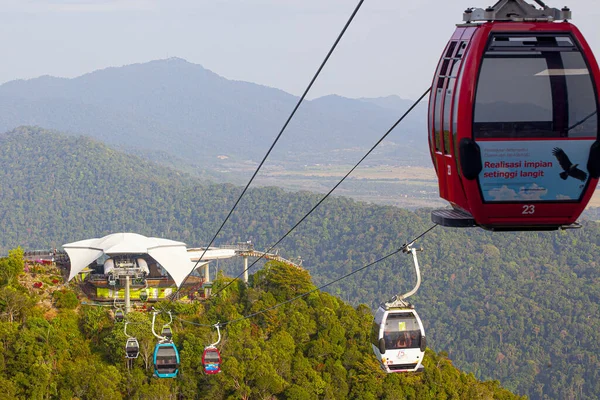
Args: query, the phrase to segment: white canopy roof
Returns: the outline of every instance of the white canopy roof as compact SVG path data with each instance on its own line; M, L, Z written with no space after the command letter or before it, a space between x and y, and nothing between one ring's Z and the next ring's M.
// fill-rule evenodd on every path
M104 254L110 256L120 254L148 254L162 266L174 280L178 288L194 266L190 264L190 259L185 243L161 238L147 237L133 233L116 233L104 237L84 240L66 244L62 246L69 256L71 263L71 267L68 280L72 279L88 265Z

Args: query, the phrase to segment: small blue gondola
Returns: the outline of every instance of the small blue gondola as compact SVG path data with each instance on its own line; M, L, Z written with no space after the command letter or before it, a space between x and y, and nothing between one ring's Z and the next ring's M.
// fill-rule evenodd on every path
M154 372L155 376L159 378L173 378L177 377L180 364L180 359L178 351L174 343L170 342L166 342L164 343L158 343L155 348L153 358L155 371Z

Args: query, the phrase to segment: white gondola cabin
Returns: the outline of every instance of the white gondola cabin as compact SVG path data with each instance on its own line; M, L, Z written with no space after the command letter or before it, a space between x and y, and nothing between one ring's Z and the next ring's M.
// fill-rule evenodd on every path
M389 373L398 372L418 372L423 370L422 363L426 346L425 334L423 325L416 311L410 307L404 308L388 308L382 304L376 313L372 329L371 339L373 350L383 370Z
M129 359L134 359L138 357L139 355L139 344L136 338L132 337L131 337L127 339L125 348L126 358Z

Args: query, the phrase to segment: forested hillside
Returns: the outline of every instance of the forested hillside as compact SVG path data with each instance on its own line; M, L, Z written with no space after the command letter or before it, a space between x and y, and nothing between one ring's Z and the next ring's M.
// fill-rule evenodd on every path
M430 347L437 351L445 350L458 367L483 379L498 379L509 390L535 398L598 398L600 394L600 277L600 224L586 221L582 230L538 233L491 233L479 229L457 230L437 227L416 244L426 250L419 254L423 272L423 285L413 300L425 324ZM56 247L69 242L124 231L184 241L190 246L206 245L241 191L237 186L205 184L181 173L162 169L88 139L61 136L35 128L23 128L0 136L0 201L3 225L0 246L4 252L19 245L27 249ZM358 203L346 198L330 198L281 244L280 252L289 258L301 256L317 287L390 253L431 226L427 209L415 213L395 208ZM310 193L288 193L277 188L251 189L215 244L252 240L257 249L266 249L292 227L321 197ZM398 255L327 288L354 307L363 302L374 308L377 303L410 288L414 283L412 262L409 256Z
M265 269L256 274L250 287L240 284L233 285L213 300L195 304L159 303L156 308L175 313L174 343L180 349L181 365L178 379L153 379L152 352L157 340L151 333L150 313L136 310L128 314L128 332L139 340L140 356L129 365L124 358L125 335L122 323L115 322L106 308L79 305L74 290L49 286L36 288L26 284L33 278L43 281L54 272L43 266L30 265L25 273L21 249L16 249L6 258L0 260L0 269L3 273L0 283L0 388L0 399L40 399L71 398L96 400L125 398L136 399L219 399L231 398L252 399L278 398L285 399L422 399L479 398L510 399L517 398L494 382L479 383L472 375L459 372L446 356L428 351L424 363L426 368L423 374L388 375L381 371L370 349L368 339L372 316L367 306L354 308L326 293L316 292L296 301L249 319L241 318L314 288L307 272L280 263L270 262ZM219 347L223 358L222 373L212 376L202 373L201 357L204 347L214 341L214 329L198 326L237 320L225 326ZM39 301L51 295L53 302Z

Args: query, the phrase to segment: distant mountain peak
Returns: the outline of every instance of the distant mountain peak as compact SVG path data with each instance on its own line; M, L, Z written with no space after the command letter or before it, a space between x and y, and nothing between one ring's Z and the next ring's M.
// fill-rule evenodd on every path
M397 95L390 95L386 96L371 98L364 97L356 99L362 102L367 103L374 104L380 107L389 109L398 110L405 109L412 105L414 102L413 100L405 99Z
M187 63L191 64L190 62L182 58L174 56L175 57L171 57L164 59L164 61L172 63L179 62L183 63ZM158 60L156 61L160 61L162 60Z
M335 94L331 94L323 96L313 99L312 102L319 103L323 103L327 104L336 103L354 102L356 100Z
M397 95L386 95L388 96L383 96L371 98L365 97L358 98L357 100L365 101L378 100L406 100Z
M200 64L196 64L189 61L183 58L178 57L174 56L175 57L170 57L166 58L153 60L132 64L131 65L140 66L158 64L172 66L190 66L195 68L206 69ZM129 65L125 65L122 67L128 67Z

